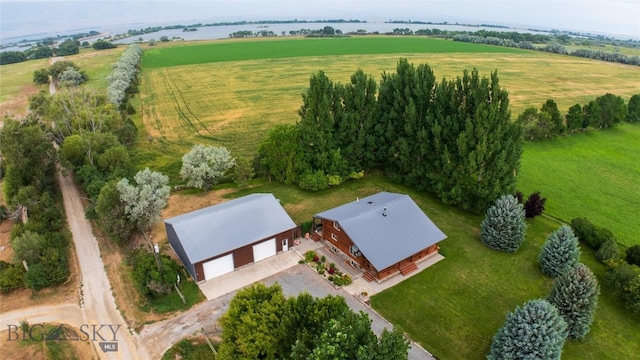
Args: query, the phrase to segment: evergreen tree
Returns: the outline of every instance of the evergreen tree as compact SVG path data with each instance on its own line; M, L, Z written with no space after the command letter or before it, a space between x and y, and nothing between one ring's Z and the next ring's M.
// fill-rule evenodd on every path
M583 264L579 263L555 279L548 300L551 304L555 305L567 324L569 338L580 340L584 338L589 331L597 304L598 297L600 293L599 286L596 278L589 268Z
M540 253L538 257L538 261L544 274L553 278L556 278L579 263L581 252L578 243L578 239L574 234L570 227L566 225L562 225L559 229L551 233L543 245Z
M516 307L515 311L507 315L505 322L495 335L487 359L492 360L517 359L532 359L547 360L560 359L563 346L567 336L567 324L554 306L545 300L539 299L529 301L521 307Z
M481 225L481 241L486 245L496 250L507 252L515 252L521 245L524 241L526 233L527 225L525 221L525 213L522 205L511 195L505 195L496 200L494 205L489 208Z

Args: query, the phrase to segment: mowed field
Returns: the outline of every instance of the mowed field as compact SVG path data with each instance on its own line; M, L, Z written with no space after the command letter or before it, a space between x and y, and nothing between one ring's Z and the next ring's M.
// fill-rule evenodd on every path
M548 141L525 144L517 186L527 195L534 191L540 191L543 196L548 198L546 205L546 212L566 222L576 217L587 217L596 225L608 228L614 232L619 243L629 246L640 243L640 157L640 124L620 124L614 128L577 134Z

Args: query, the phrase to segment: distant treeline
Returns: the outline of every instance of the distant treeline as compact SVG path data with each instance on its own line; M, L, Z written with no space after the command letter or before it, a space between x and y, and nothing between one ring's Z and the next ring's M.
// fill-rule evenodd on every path
M459 24L461 23L450 24L447 22L440 22L418 21L414 21L408 20L410 21L400 20L391 20L384 23L399 24L415 24L438 25L453 25L471 27L479 27L502 28L511 28L507 26L488 24Z
M570 53L565 46L555 41L554 37L541 35L530 36L531 40L526 40L527 36L521 36L511 37L511 35L517 33L505 33L479 31L475 33L469 33L457 34L452 37L454 41L477 43L536 50L579 57L619 63L637 66L640 66L640 56L631 56L617 52L609 52L601 50L578 49ZM548 42L545 46L539 47L533 46L533 43L544 43ZM517 34L520 35L532 35L530 34Z
M309 23L366 23L366 21L354 19L347 20L343 19L313 20L301 20L295 19L293 20L270 20L248 21L224 22L211 23L205 24L199 23L188 25L172 25L166 26L148 27L144 29L131 29L127 31L127 36L137 36L164 30L183 29L187 28L191 29L201 27L228 26L247 25L270 24L286 24Z
M16 63L34 59L48 58L54 56L66 56L79 53L80 44L78 40L72 39L67 39L56 47L51 44L38 43L38 45L25 51L12 51L0 52L0 65Z

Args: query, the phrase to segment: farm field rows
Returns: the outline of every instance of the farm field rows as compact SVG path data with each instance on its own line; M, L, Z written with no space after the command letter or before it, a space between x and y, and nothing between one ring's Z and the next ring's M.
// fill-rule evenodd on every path
M518 51L518 53L403 53L361 56L353 55L232 61L223 61L194 65L175 66L160 68L143 68L141 92L142 123L146 133L142 139L145 144L139 155L141 166L155 166L169 173L175 182L180 158L169 154L182 154L187 152L193 144L200 143L227 146L235 156L252 157L260 141L275 124L294 123L298 120L297 111L301 104L301 94L308 86L309 76L322 69L333 81L346 82L359 67L379 81L383 72L394 72L399 57L406 57L414 64L429 63L438 79L461 76L463 70L477 67L482 75L488 76L490 72L497 69L502 84L509 92L514 117L528 106L539 106L549 98L555 99L563 113L576 102L585 103L608 91L627 98L640 90L640 86L632 80L639 72L633 67L537 52ZM155 57L162 57L164 51L183 50L183 58L188 58L194 45L147 50L142 61L146 63ZM244 44L247 48L264 42L230 42L229 44ZM214 50L226 42L206 44ZM304 40L290 40L291 43L302 43ZM454 45L467 44L448 41ZM170 51L167 56L177 56Z

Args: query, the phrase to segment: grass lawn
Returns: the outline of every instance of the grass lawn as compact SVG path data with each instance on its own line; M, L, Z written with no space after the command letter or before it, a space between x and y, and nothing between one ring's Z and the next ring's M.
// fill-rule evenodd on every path
M278 198L296 223L310 220L313 214L380 191L408 193L428 215L449 237L440 244L445 260L371 299L372 307L393 323L400 325L412 338L441 359L483 359L489 349L493 336L504 321L507 313L530 299L546 297L551 287L551 279L544 277L538 267L537 259L540 249L548 234L560 225L555 221L539 217L529 221L527 240L516 254L507 254L494 251L482 245L478 238L482 216L470 214L442 204L430 196L391 182L381 175L369 174L359 181L350 181L336 188L331 188L317 193L304 191L296 187L277 183L256 182L250 187L230 193L225 198L235 198L257 192L271 192ZM633 358L640 350L640 317L629 317L620 301L607 295L601 295L595 321L591 332L584 341L566 343L563 359L620 359ZM595 260L592 251L585 249L581 260L601 279L605 268Z
M618 242L626 246L640 243L640 222L638 218L640 211L640 125L624 123L611 129L588 132L541 142L525 144L518 182L518 186L526 196L534 191L540 191L547 200L545 212L568 223L574 217L588 217L594 224L611 229L617 237Z

